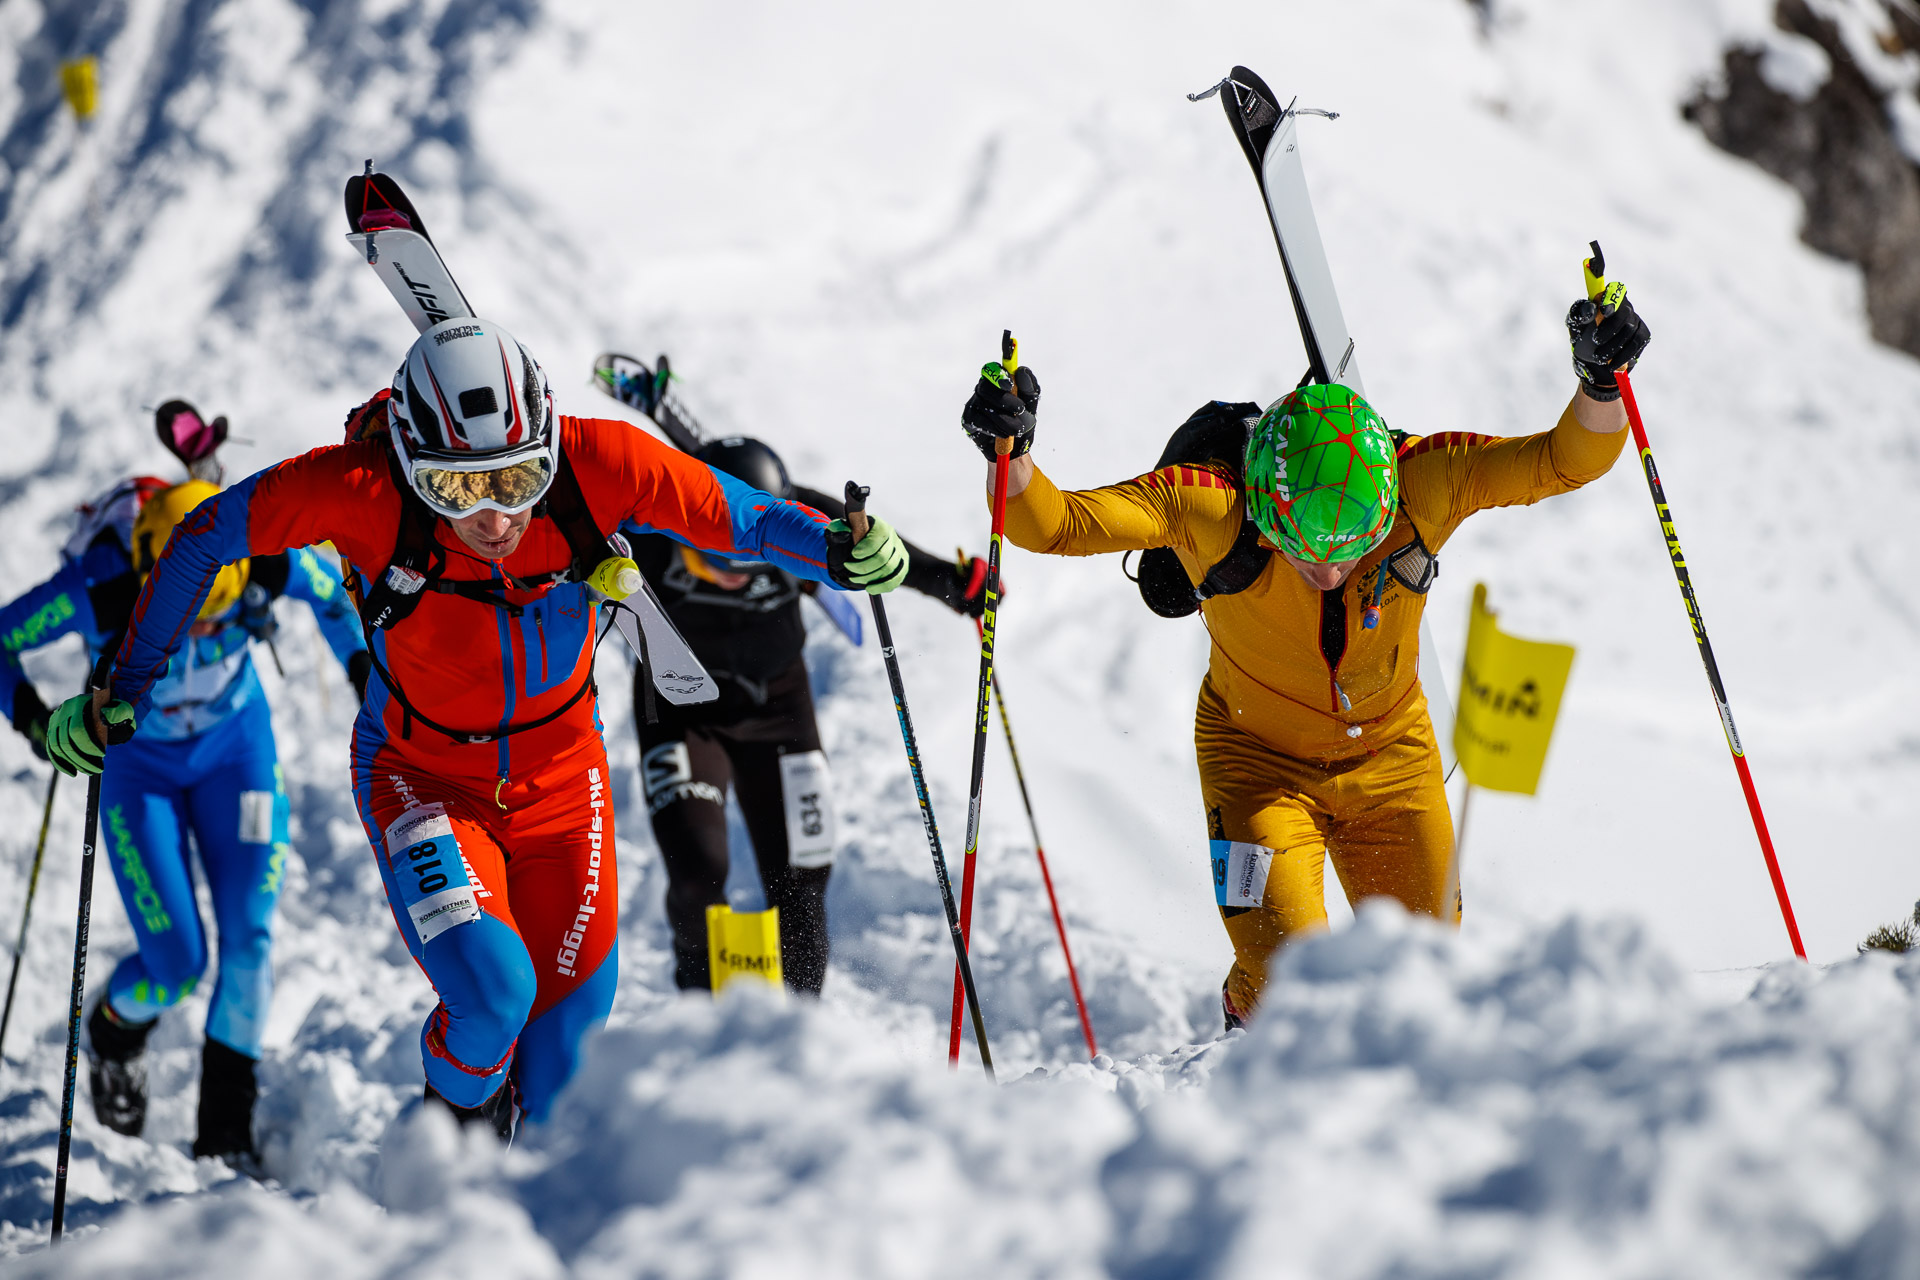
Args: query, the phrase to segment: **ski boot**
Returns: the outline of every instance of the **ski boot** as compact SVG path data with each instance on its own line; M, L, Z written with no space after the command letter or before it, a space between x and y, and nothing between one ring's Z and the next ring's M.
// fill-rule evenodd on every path
M1244 1029L1247 1017L1236 1009L1228 993L1228 980L1223 980L1221 992L1221 1002L1225 1032L1231 1032L1238 1029Z
M208 1038L203 1048L203 1062L198 1109L197 1135L191 1149L196 1158L218 1158L238 1171L258 1178L260 1167L252 1133L252 1117L257 1096L256 1061L220 1042Z
M158 1019L129 1024L112 1011L104 997L95 1006L87 1021L89 1041L89 1078L95 1116L103 1126L133 1138L142 1134L148 1103L147 1075L144 1054L147 1038Z
M489 1126L504 1145L510 1145L514 1131L515 1108L512 1099L512 1082L509 1078L488 1098L475 1107L463 1107L453 1104L437 1092L430 1083L425 1085L424 1100L429 1104L442 1106L452 1113L463 1129L477 1125Z

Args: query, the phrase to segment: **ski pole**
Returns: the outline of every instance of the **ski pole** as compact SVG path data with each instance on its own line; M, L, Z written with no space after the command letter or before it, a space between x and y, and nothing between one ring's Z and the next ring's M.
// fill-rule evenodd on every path
M1671 515L1629 377L1624 371L1615 374L1649 489L1725 735L1794 953L1803 961L1807 959L1780 867L1723 685ZM1607 288L1604 258L1597 240L1592 242L1592 257L1582 264L1588 297L1598 302Z
M868 595L891 690L948 924L965 997L968 1003L982 1064L989 1079L995 1079L987 1037L958 913L906 700L903 680L883 600L879 595ZM846 517L856 543L865 536L869 523L864 509L869 490L849 480L845 490Z
M5 1000L4 1012L0 1014L0 1056L3 1056L5 1034L9 1025L25 949L32 906L42 865L60 771L54 769L50 780L43 808L43 816L26 893L22 919Z
M992 691L999 713L1014 773L1033 836L1037 858L1063 954L1078 1016L1091 1058L1098 1055L1097 1044L1072 957L1062 915L1046 858L1029 792L1015 742L1008 711L995 673L992 682ZM983 628L983 622L976 620L976 628Z
M997 614L1000 556L1005 517L1006 491L1014 437L996 438L995 480L980 638L980 667L978 679L967 828L959 919L963 946L970 943L970 923L980 825ZM957 1064L961 1038L962 991L961 974L956 967L950 1025L949 1064ZM1010 376L1018 367L1018 348L1010 330L1003 330L1001 364Z
M73 970L52 1217L51 1244L58 1244L62 1235L77 1079L77 1064L85 982L85 970L90 930L90 914L97 839L102 773L94 773L88 781ZM105 702L112 659L103 654L95 666L90 687L96 711ZM106 731L107 745L116 745L114 732Z

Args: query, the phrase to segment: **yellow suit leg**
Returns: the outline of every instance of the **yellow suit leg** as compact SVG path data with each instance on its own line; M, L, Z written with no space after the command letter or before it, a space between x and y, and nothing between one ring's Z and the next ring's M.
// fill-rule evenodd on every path
M1225 990L1231 1006L1244 1014L1256 1006L1273 952L1292 939L1325 927L1324 866L1330 853L1350 904L1374 896L1392 896L1411 911L1459 921L1458 902L1442 905L1453 838L1438 756L1428 720L1372 757L1323 765L1284 756L1234 726L1210 688L1204 685L1196 725L1196 750L1215 871L1216 898L1236 956ZM1248 906L1231 900L1249 852L1233 846L1254 846L1267 868L1258 906Z
M1461 901L1443 902L1454 838L1439 754L1434 744L1430 722L1424 716L1414 730L1332 782L1327 800L1332 816L1327 847L1348 902L1357 909L1366 898L1384 896L1398 900L1408 911L1459 924Z

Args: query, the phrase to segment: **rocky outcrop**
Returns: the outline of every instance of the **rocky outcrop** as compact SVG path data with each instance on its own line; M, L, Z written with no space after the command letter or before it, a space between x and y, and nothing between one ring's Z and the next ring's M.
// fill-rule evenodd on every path
M1774 19L1783 32L1815 42L1831 62L1827 77L1805 97L1765 65L1771 50L1737 46L1725 54L1724 84L1701 92L1682 111L1713 143L1788 182L1801 194L1807 211L1801 237L1810 247L1862 266L1871 332L1878 341L1920 356L1920 170L1901 146L1889 114L1888 93L1860 67L1835 24L1816 13L1806 0L1779 0ZM1895 2L1887 6L1888 25L1876 38L1888 55L1920 48L1920 20Z

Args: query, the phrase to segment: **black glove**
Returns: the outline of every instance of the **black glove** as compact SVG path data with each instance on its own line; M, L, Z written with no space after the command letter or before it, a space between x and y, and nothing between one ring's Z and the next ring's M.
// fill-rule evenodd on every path
M265 586L258 582L250 582L242 593L241 602L240 622L251 638L270 643L277 633L277 624L272 607L272 597Z
M1010 456L1017 457L1029 453L1035 433L1040 384L1030 369L1022 364L1011 376L998 361L983 366L982 374L962 413L963 428L990 463L996 458L996 438L1013 437L1014 443Z
M1570 336L1574 369L1591 398L1602 403L1617 399L1620 394L1615 373L1631 371L1650 340L1650 331L1626 297L1625 286L1617 281L1609 283L1599 299L1582 299L1571 306L1566 321Z
M346 664L347 677L354 688L360 702L364 704L367 689L372 668L372 660L369 650L360 650L351 655Z
M964 558L954 565L955 585L954 594L946 602L957 611L971 618L980 619L984 614L988 563L980 557ZM996 604L1006 596L1006 584L1003 577L997 587Z
M17 687L12 710L12 726L27 738L35 755L43 761L47 759L46 739L50 713L31 684L23 680Z

